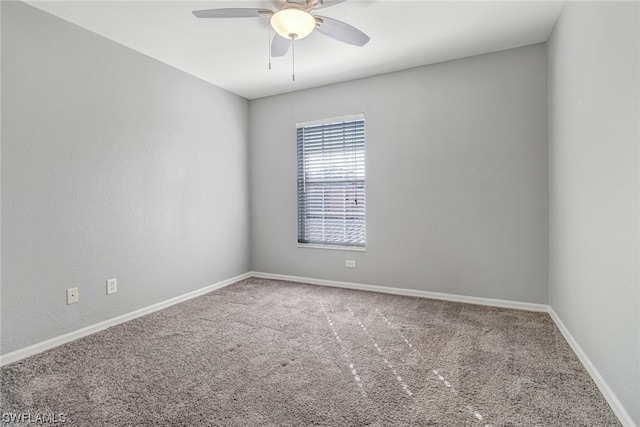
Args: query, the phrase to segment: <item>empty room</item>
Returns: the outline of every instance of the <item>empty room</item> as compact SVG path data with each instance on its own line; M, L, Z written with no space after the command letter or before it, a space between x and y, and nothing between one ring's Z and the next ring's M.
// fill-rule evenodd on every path
M1 71L0 425L145 426L640 426L640 1L405 1L401 0L25 1L0 1Z

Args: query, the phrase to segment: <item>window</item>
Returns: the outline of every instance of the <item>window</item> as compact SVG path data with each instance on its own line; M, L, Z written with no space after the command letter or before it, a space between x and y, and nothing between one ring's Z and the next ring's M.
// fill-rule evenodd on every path
M364 114L317 122L301 122L297 124L297 144L298 162L297 166L298 204L298 245L303 246L317 246L362 249L365 247L365 129Z

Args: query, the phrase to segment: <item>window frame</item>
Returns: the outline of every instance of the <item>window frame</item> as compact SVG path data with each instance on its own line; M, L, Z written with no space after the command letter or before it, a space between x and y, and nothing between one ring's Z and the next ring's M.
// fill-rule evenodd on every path
M367 247L366 228L367 207L366 198L366 122L364 113L347 115L313 120L300 121L296 122L296 156L297 160L296 175L297 226L297 247L301 248L322 249L365 252ZM362 181L363 189L363 197L365 201L363 211L363 219L364 241L362 246L312 242L310 243L300 242L301 213L300 210L301 203L300 198L300 188L299 184L300 178L300 161L299 143L297 134L299 129L308 127L333 124L342 122L359 121L363 122L362 126L363 130L362 166L364 172Z

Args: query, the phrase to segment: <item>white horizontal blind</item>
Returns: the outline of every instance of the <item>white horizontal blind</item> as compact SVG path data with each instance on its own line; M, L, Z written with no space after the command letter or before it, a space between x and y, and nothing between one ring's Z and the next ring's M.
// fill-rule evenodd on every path
M297 131L298 171L298 243L302 244L353 247L363 248L365 244L365 125L363 116L333 122L308 125L299 125Z

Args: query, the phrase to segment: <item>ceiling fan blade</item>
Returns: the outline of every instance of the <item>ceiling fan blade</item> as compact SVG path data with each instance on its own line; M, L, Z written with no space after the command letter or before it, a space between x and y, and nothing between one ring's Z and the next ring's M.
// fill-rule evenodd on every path
M273 39L271 46L271 55L274 57L281 57L285 55L288 51L291 44L291 40L283 37L276 33Z
M316 30L321 33L334 39L342 42L357 46L364 46L371 38L361 31L343 22L331 18L316 16L317 25Z
M318 10L316 9L321 9L329 7L345 2L347 0L313 0L311 1L312 5L312 8Z
M219 9L211 9L195 11L191 12L198 18L233 18L256 17L269 17L273 15L273 11L266 9L231 8L223 8Z

